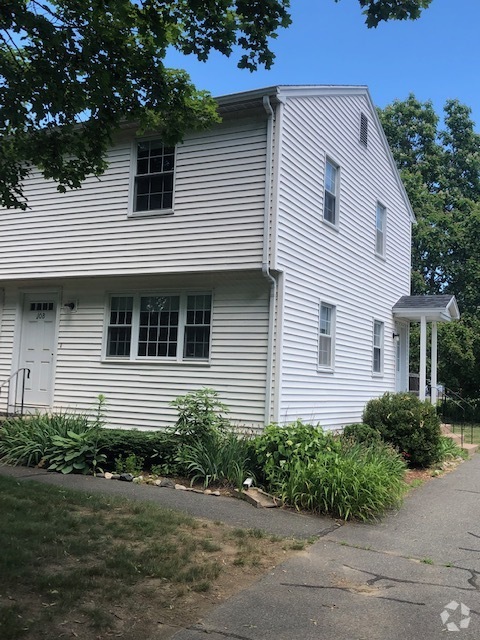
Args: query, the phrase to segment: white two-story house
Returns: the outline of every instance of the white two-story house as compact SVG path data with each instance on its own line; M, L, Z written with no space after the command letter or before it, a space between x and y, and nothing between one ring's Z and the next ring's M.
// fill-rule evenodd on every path
M205 132L188 135L176 148L165 146L156 134L138 138L134 127L122 130L109 154L109 168L101 179L89 178L80 189L61 194L37 173L26 179L27 211L0 209L0 385L13 374L12 383L0 389L0 410L12 409L20 400L19 369L29 369L23 399L26 409L90 408L99 393L107 397L109 426L159 428L172 424L176 415L169 403L179 395L205 386L216 389L235 423L257 429L272 421L283 423L299 418L330 428L359 420L366 401L387 391L408 389L408 323L393 319L392 306L409 291L412 211L367 89L349 86L277 86L218 98L222 123Z

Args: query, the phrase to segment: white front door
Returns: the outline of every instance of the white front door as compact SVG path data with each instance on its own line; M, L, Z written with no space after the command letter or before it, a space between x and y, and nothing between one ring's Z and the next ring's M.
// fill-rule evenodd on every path
M396 344L395 347L396 374L395 387L397 392L405 392L409 390L409 326L410 325L398 322L395 325Z
M30 376L26 380L24 401L26 405L32 407L48 406L52 403L53 381L53 366L56 350L56 319L58 300L56 294L26 294L24 300L19 363L19 368L24 367L30 369Z

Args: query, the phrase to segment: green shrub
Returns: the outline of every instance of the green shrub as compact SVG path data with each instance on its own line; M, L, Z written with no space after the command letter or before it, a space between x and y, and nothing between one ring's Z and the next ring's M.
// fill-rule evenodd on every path
M64 474L73 473L71 472L86 474L90 472L96 473L98 469L98 465L105 462L105 456L99 452L97 440L97 427L95 426L77 434L73 431L68 431L65 436L56 435L52 437L52 443L45 456L46 463L49 464L48 470L54 470Z
M464 450L459 447L453 439L445 436L441 436L439 446L439 461L442 461L454 459L458 457L467 458L469 454Z
M15 465L35 466L41 463L52 444L52 439L57 436L65 437L69 431L76 433L81 433L89 429L89 415L81 414L66 411L52 414L41 413L20 417L7 418L0 426L0 457L3 463Z
M344 438L353 440L356 442L366 443L368 444L382 441L381 435L378 430L375 429L364 423L354 423L345 426L342 434Z
M204 388L178 397L169 404L178 410L178 418L173 431L185 442L189 442L192 438L200 440L213 433L224 430L229 426L229 421L223 414L228 412L228 408L219 400L217 392L209 388Z
M286 426L281 426L274 424L267 426L264 432L254 440L253 444L255 449L257 472L258 477L271 489L282 484L289 475L297 463L304 465L321 457L325 452L339 450L341 446L339 439L329 432L325 432L319 427L298 421Z
M407 460L412 467L428 467L439 460L440 426L440 421L436 413L435 407L429 403L420 401L417 397L407 393L386 393L381 398L370 400L366 405L363 416L364 423L379 431L383 439L394 446Z
M240 489L246 477L251 476L255 477L251 442L247 437L238 435L232 431L227 432L218 432L203 437L203 439L182 445L178 455L178 459L187 476L191 478L192 483L201 480L206 488L211 482L219 482L231 484Z
M144 459L134 454L130 454L126 457L120 456L115 459L115 471L118 473L129 473L135 476L139 476L145 468Z
M396 507L400 504L406 488L403 478L406 465L402 457L389 446L384 443L378 442L367 445L343 440L341 450L324 451L323 457L305 464L298 460L293 464L277 493L286 503L299 509L304 509L344 519L354 518L364 520L375 518L390 508Z
M112 429L103 429L99 435L99 443L106 458L106 467L114 470L118 458L124 459L131 455L143 460L144 470L150 470L153 465L167 465L175 466L175 458L178 452L179 442L175 436L162 431L147 431ZM175 472L174 468L171 472Z

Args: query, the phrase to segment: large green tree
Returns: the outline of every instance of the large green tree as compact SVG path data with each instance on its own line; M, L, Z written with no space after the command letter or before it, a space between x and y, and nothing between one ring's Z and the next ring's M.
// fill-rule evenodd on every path
M476 133L469 108L456 100L446 101L442 125L430 102L421 103L411 94L405 101L395 101L380 112L380 117L417 217L413 232L412 281L412 293L451 293L457 297L463 317L461 322L440 326L440 377L452 390L480 397L480 135Z
M213 50L229 56L233 53L239 56L238 66L253 71L260 65L270 68L274 58L270 42L281 28L290 25L289 0L1 0L0 6L0 206L26 208L21 184L33 165L39 167L45 177L57 180L59 191L79 186L88 174L100 175L105 169L105 153L113 134L125 121L136 122L142 130L153 129L160 131L168 144L179 141L187 130L207 127L218 118L210 94L196 90L185 71L165 68L164 59L169 46L205 61ZM432 0L358 0L369 28L389 19L416 19Z

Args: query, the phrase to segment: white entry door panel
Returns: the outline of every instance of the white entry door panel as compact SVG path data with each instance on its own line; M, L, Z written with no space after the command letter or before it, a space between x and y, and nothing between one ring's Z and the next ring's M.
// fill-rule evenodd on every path
M25 392L25 404L31 406L48 406L52 403L53 381L53 367L56 349L56 325L57 299L55 295L41 295L27 294L24 301L19 366L30 369L30 377L26 379Z

